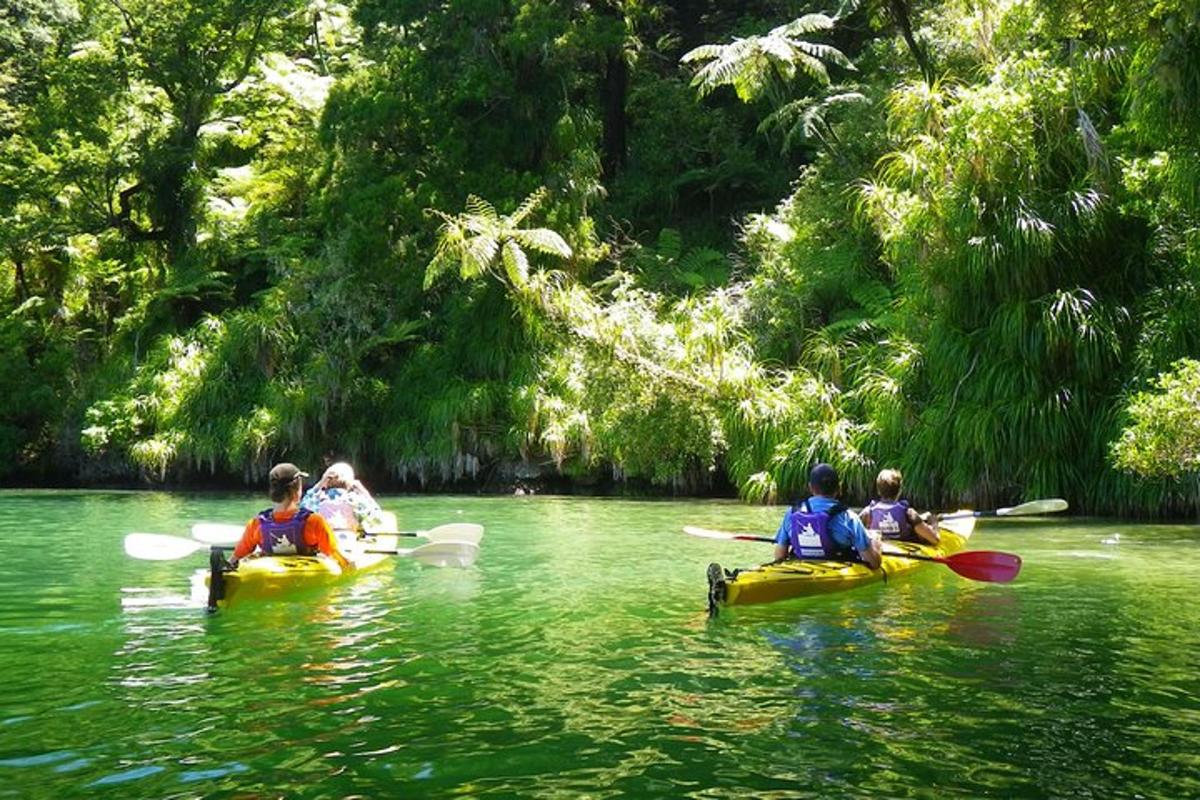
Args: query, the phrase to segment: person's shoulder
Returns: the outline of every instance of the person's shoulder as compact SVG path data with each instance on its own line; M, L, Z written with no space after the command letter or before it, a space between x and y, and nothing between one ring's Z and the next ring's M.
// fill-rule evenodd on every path
M854 527L862 527L863 525L860 515L862 512L856 512L852 509L843 503L838 502L836 506L831 506L831 511L837 509L837 513L834 515L835 519L841 520L845 520L847 525ZM863 508L864 513L867 510Z

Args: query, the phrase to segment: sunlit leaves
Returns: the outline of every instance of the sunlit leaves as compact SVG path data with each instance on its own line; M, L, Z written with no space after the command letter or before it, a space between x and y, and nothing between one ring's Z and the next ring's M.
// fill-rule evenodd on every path
M834 47L797 38L805 34L833 29L835 20L823 14L809 14L785 25L779 26L764 35L738 38L728 45L704 45L687 52L682 59L684 64L701 63L691 83L702 97L721 86L731 85L741 101L751 102L771 93L778 95L799 74L804 74L822 85L830 82L826 61L851 70L855 68L842 52Z
M1131 397L1127 410L1130 422L1111 449L1117 466L1146 476L1169 477L1200 474L1200 362L1185 359L1176 363L1171 371L1162 374L1155 380L1154 391L1140 392Z
M511 287L518 291L524 290L528 283L530 269L526 249L563 259L572 257L572 249L557 232L547 228L524 228L520 227L547 198L546 190L540 189L525 199L513 214L501 216L490 203L474 195L467 197L465 212L453 216L434 209L431 213L441 219L437 250L426 271L424 288L429 289L443 273L457 265L460 276L466 281L487 274L503 274Z

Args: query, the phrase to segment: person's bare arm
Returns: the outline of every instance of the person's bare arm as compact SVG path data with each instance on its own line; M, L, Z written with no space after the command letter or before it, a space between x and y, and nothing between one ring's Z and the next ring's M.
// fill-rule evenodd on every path
M781 561L787 557L789 550L789 546L785 544L780 544L776 543L774 547L774 557L775 561Z
M859 554L865 564L873 569L879 569L882 563L882 540L880 536L874 533L868 533L869 541L868 549L864 552L860 552Z
M935 523L929 522L933 518L928 513L924 515L919 514L912 509L908 509L912 516L909 521L914 531L924 543L936 546L940 543L940 537Z

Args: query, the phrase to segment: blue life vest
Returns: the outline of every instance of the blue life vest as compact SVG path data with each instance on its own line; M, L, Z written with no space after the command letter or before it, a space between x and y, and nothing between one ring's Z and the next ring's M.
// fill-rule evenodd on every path
M290 519L283 521L275 521L272 509L266 509L257 516L260 523L261 535L259 547L264 555L311 555L314 550L306 544L303 533L306 523L312 512L302 508Z
M800 504L794 507L791 513L789 539L793 557L804 559L843 559L857 556L853 548L840 545L835 541L829 529L831 520L836 516L846 511L846 507L838 503L825 512L812 511L809 503L807 499Z
M909 504L903 500L891 501L877 500L868 505L869 517L869 528L880 532L884 538L903 538L911 536L913 529L907 515Z

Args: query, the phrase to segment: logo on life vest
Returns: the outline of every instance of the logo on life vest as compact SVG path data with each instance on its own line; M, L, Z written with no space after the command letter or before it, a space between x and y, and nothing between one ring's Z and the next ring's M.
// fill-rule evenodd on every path
M798 533L798 540L802 546L810 546L821 547L821 541L818 533L816 532L811 523L806 523Z

